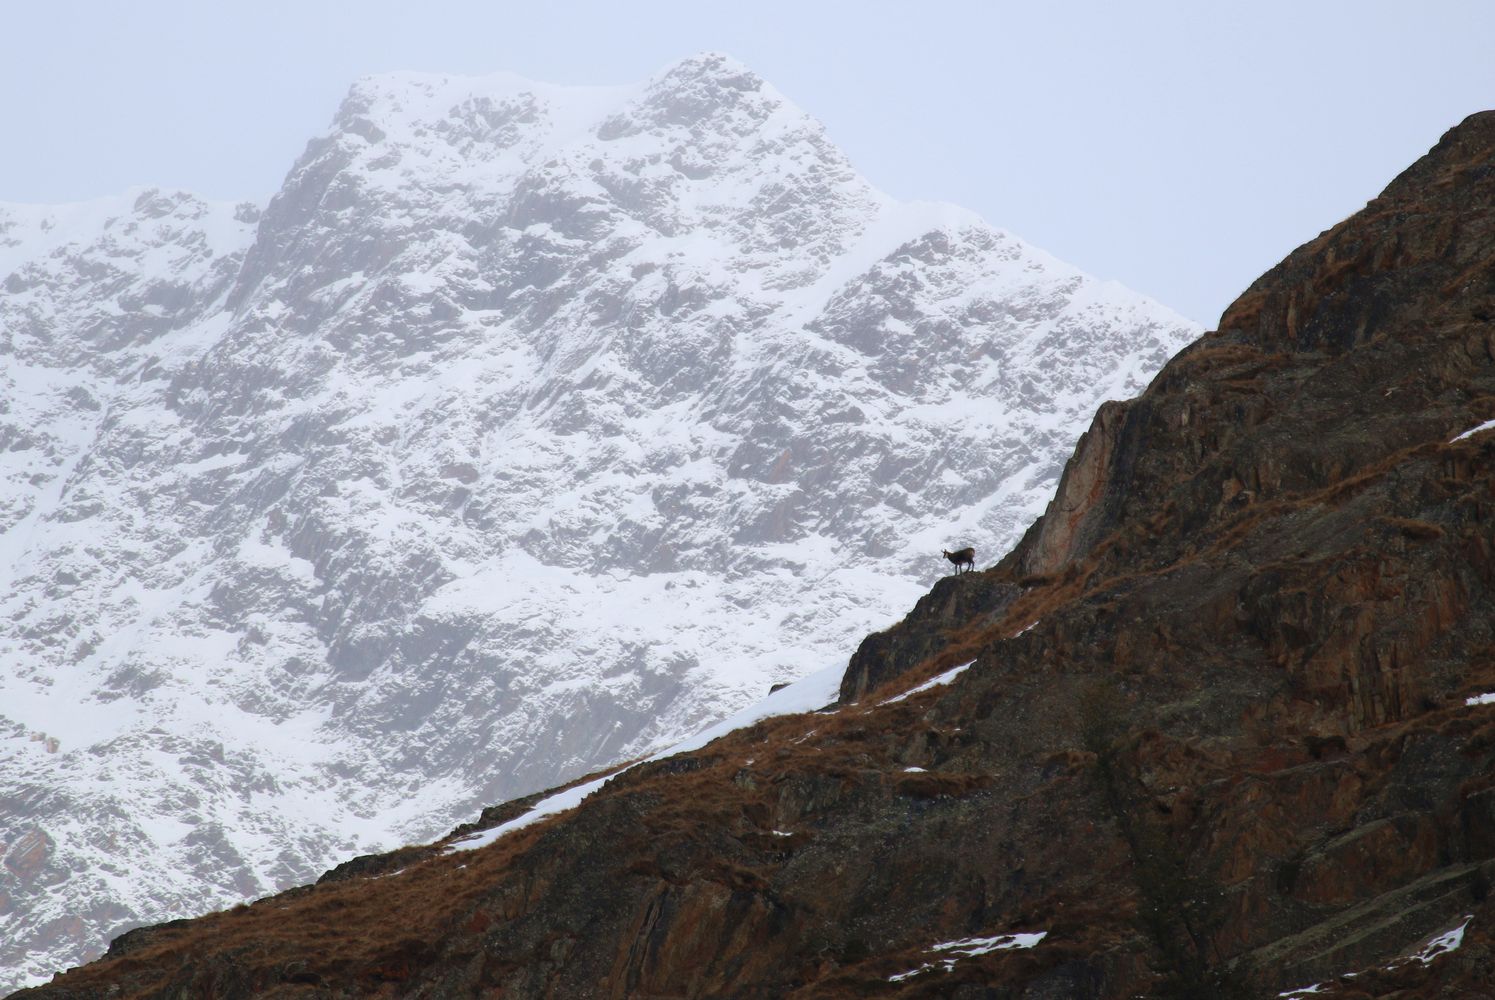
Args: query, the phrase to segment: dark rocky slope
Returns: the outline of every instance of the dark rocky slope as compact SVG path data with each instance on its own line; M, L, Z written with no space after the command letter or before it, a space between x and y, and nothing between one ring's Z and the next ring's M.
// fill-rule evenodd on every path
M1049 512L996 568L943 581L899 627L868 639L853 659L834 711L765 721L693 753L627 770L574 811L469 854L409 853L326 882L200 919L131 933L102 960L24 994L27 998L457 996L550 997L1086 997L1267 995L1348 972L1374 970L1324 987L1337 996L1486 996L1495 977L1495 707L1465 701L1495 688L1495 430L1451 440L1495 416L1495 112L1470 117L1358 214L1301 248L1248 289L1209 336L1174 360L1140 399L1103 408L1075 453ZM1037 946L937 962L936 942L1046 930ZM1386 966L1473 914L1462 948L1438 958ZM951 683L888 702L897 691L969 659L975 664Z

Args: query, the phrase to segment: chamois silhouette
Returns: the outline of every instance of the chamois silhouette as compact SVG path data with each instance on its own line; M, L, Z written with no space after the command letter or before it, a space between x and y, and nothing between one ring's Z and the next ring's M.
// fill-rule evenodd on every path
M974 569L974 557L975 551L973 547L968 547L952 552L942 550L942 555L954 565L957 574L962 573L962 565L968 569Z

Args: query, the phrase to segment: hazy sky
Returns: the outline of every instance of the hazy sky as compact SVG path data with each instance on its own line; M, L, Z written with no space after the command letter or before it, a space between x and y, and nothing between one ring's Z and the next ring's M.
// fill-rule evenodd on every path
M621 83L645 79L678 59L704 49L738 57L821 121L868 179L898 198L954 201L1099 277L1114 278L1211 327L1226 304L1267 266L1362 205L1464 115L1495 106L1495 2L1398 2L1133 3L779 2L421 2L187 2L49 2L4 4L5 52L0 61L0 201L76 201L144 185L178 186L215 198L268 199L308 139L325 128L346 88L359 75L399 69L476 73L504 70L558 83Z

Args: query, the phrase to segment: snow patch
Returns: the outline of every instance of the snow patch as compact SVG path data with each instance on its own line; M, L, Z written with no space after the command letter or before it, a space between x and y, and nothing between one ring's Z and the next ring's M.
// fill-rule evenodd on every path
M1495 429L1495 419L1492 419L1476 426L1450 439L1449 443L1454 443L1468 438L1474 435L1488 430Z
M1408 958L1398 960L1384 967L1387 971L1394 970L1412 961L1418 961L1425 965L1461 947L1465 933L1473 918L1473 914L1467 914L1460 925L1429 940L1420 951ZM1294 1000L1325 992L1328 984L1320 982L1309 986L1292 989L1278 994L1279 997ZM1358 973L1345 973L1344 978L1354 977Z
M956 677L968 669L975 661L973 660L944 672L898 695L887 699L879 704L885 705L901 701L913 695L934 687L948 684Z
M1461 947L1466 930L1473 918L1473 914L1469 914L1464 917L1463 922L1457 927L1433 938L1414 958L1424 964L1429 964L1440 956L1456 950Z
M934 962L927 962L914 969L887 977L889 982L901 982L930 969L939 968L946 973L953 970L959 959L979 956L1002 950L1025 949L1033 948L1047 936L1047 931L982 937L972 937L934 944L925 949L927 953L944 952L955 957L941 958Z

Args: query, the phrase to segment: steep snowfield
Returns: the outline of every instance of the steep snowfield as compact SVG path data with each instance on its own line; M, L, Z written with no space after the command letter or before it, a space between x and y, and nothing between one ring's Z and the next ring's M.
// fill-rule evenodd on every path
M16 986L92 954L127 925L207 910L307 879L346 855L436 835L490 804L668 744L759 699L769 685L845 659L863 633L892 623L945 567L939 549L969 544L989 563L1040 513L1069 451L1100 400L1131 395L1198 330L1171 312L1116 285L1098 282L953 206L894 203L857 175L816 122L730 58L702 55L633 88L561 88L520 80L403 74L360 81L263 211L148 190L117 201L53 208L0 205L0 960L0 986Z

